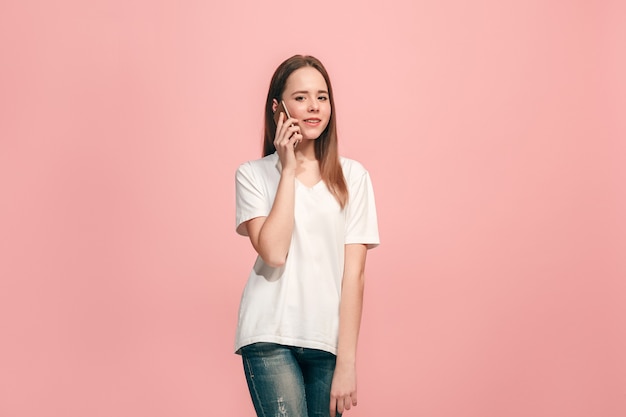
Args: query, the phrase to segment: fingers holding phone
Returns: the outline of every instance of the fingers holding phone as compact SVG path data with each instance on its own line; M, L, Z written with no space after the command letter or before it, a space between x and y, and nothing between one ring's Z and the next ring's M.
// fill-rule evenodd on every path
M300 132L300 127L297 123L296 119L288 117L289 113L282 101L278 106L274 114L274 119L277 125L274 142L274 146L277 152L283 168L296 168L295 148L302 139Z
M295 148L299 144L302 139L299 127L297 123L297 119L291 117L285 103L281 100L274 113L274 120L277 126L275 141L275 146L285 140Z
M275 146L283 144L292 146L294 149L302 139L299 126L296 119L288 118L282 113L279 118L279 123L277 126L276 134L274 142Z
M274 141L274 146L277 152L283 168L290 167L296 168L295 148L300 140L302 140L302 136L300 133L300 128L296 123L296 119L287 119L284 114L281 113L278 124Z

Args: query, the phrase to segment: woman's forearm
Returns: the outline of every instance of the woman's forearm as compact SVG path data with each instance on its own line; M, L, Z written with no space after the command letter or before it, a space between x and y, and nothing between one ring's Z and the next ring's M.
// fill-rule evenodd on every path
M282 171L275 199L271 210L267 217L261 226L255 248L263 260L269 265L275 267L283 265L285 263L291 242L294 224L295 192L295 171L287 170Z
M367 250L365 245L356 244L354 245L346 245L345 250L345 263L340 307L339 326L339 333L337 357L338 366L343 365L354 365L356 362L356 352L362 312L364 285L364 275L366 252Z

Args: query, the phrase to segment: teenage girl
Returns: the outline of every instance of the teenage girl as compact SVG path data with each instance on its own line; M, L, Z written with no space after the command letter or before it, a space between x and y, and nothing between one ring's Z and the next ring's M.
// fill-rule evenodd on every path
M242 295L235 346L236 353L241 354L249 390L258 416L335 417L357 404L356 355L362 308L366 251L380 244L372 185L368 172L358 162L339 156L332 88L328 74L321 62L314 57L297 55L282 62L272 77L265 107L264 158L241 164L236 173L236 229L239 234L247 236L258 255Z

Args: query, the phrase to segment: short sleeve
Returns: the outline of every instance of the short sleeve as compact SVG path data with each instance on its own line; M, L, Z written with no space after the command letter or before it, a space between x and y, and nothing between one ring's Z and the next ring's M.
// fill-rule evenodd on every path
M376 208L373 188L369 174L366 170L360 176L349 188L349 199L346 208L346 233L345 244L366 244L369 250L379 245L379 237Z
M247 236L246 228L241 226L243 223L254 218L268 215L271 208L269 204L268 199L264 192L265 189L258 179L250 163L244 163L237 169L235 177L236 181L236 230L238 234Z

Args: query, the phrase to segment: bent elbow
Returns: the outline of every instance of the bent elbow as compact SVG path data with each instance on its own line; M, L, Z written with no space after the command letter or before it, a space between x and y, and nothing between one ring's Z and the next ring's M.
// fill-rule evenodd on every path
M269 266L273 268L278 268L284 266L284 265L286 261L286 257L276 256L266 255L268 256L262 256L263 261Z

